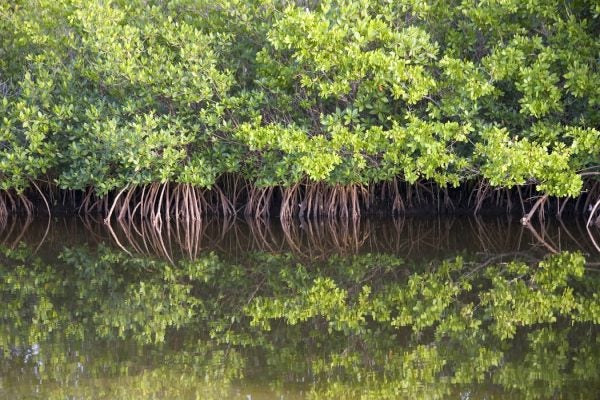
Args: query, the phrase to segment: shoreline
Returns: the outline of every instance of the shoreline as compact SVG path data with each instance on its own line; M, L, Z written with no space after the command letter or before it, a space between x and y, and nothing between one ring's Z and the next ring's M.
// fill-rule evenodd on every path
M61 189L47 185L37 184L19 194L14 191L0 191L0 219L13 215L100 215L106 222L113 219L120 220L148 219L157 223L160 219L196 220L210 216L293 219L353 219L370 216L383 217L406 216L487 216L510 215L521 218L521 222L525 225L533 219L545 220L549 215L560 219L564 216L586 219L588 225L600 225L600 192L598 182L589 181L578 198L557 198L535 191L534 185L518 186L511 188L494 188L482 181L464 183L457 188L441 188L433 182L421 181L414 184L402 182L387 182L368 185L339 185L331 186L321 183L299 183L290 187L276 186L262 188L249 183L234 188L215 185L212 189L205 189L186 184L169 183L132 186L99 197L91 187L84 191L80 190Z

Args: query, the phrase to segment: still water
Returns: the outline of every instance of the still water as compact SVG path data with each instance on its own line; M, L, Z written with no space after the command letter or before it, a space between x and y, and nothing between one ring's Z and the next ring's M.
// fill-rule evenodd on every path
M92 219L65 218L1 221L0 227L0 399L414 399L597 398L600 388L600 272L599 229L588 230L580 223L551 222L526 228L510 218L462 219L365 219L358 221L297 221L290 223L216 219L186 224L166 221L159 225L132 223L105 225Z

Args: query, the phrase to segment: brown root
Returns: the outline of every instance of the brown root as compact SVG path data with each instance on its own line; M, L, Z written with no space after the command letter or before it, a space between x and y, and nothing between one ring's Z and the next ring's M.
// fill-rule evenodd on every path
M292 186L288 188L281 188L281 193L282 197L280 209L280 220L288 220L297 215L298 215L301 202L300 183L297 183Z
M274 187L251 187L248 196L247 203L244 209L244 217L263 218L268 218L270 215L271 202L274 190Z
M548 198L548 194L544 194L546 195L541 196L534 204L531 209L527 214L522 217L520 221L522 225L528 225L538 209L539 208L540 208L540 218L543 218L543 206L541 209L540 207L544 205Z
M392 208L392 212L395 216L399 214L405 210L405 204L403 199L402 198L399 188L397 178L393 179L392 187L393 199Z
M598 198L598 199L594 205L590 207L590 212L589 216L587 220L586 227L590 227L593 224L600 226L600 198ZM599 214L595 220L594 218L597 212Z

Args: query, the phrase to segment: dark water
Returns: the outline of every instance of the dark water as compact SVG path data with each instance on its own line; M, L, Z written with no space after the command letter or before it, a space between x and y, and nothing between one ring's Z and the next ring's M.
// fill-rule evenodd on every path
M357 221L281 222L208 220L201 223L113 224L109 227L92 219L35 219L0 222L0 399L395 399L596 398L600 390L600 255L600 229L587 230L581 221L524 227L510 219L368 219Z

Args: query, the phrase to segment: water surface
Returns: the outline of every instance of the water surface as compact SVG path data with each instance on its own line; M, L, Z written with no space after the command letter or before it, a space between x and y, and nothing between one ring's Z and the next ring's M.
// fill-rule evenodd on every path
M0 294L2 301L0 336L0 399L231 399L532 398L594 398L600 390L600 255L594 242L600 231L588 231L583 224L552 222L527 228L508 218L364 219L360 221L296 221L292 223L214 219L185 224L174 221L158 224L126 223L107 226L91 219L65 218L12 219L0 225Z

